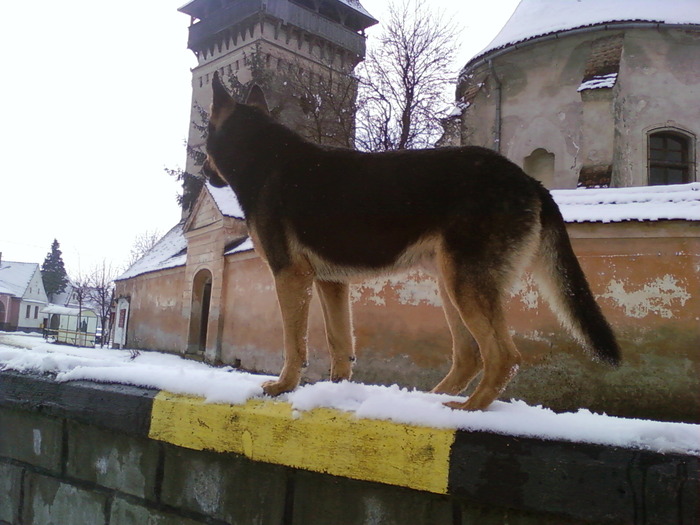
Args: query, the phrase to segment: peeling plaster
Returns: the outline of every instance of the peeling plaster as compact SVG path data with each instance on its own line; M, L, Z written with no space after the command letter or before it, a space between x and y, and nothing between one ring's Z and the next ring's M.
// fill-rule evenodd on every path
M353 303L364 301L381 306L386 305L387 293L395 293L400 304L413 306L424 305L442 307L442 302L435 281L422 271L413 271L408 273L399 274L384 278L374 279L355 285L351 289L351 298Z
M523 277L517 280L510 290L510 294L511 298L518 298L525 308L532 310L538 309L540 294L534 280L531 275L524 275Z
M609 284L605 293L599 297L614 300L619 307L623 309L626 315L635 318L642 318L655 314L667 319L673 317L677 308L682 307L692 296L679 280L673 276L668 274L648 282L637 290L627 289L624 281L612 280Z

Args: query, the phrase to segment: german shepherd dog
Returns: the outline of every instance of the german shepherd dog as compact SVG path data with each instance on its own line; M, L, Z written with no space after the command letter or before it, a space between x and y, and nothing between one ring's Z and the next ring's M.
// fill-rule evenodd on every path
M375 153L317 146L280 124L259 108L235 102L216 75L213 80L213 96L206 147L205 175L216 188L229 184L239 199L254 246L273 274L284 327L284 366L278 379L263 384L264 393L274 396L297 387L307 356L307 318L314 283L320 296L331 360L331 381L349 380L355 358L349 295L349 282L420 266L434 271L454 344L451 370L432 392L456 395L464 390L481 369L484 375L467 401L447 404L454 409L482 410L494 401L517 371L521 359L507 328L502 305L515 279L529 263L534 263L534 274L551 307L571 333L598 358L616 366L620 359L618 344L591 291L574 254L559 209L546 188L504 157L481 146Z

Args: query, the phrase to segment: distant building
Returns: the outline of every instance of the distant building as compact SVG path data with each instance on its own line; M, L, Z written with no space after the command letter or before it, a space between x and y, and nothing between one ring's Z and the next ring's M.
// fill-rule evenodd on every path
M521 0L512 17L489 45L467 63L460 74L457 92L457 107L443 144L477 144L500 151L550 188L613 187L680 184L698 181L697 149L700 132L700 5L697 0L647 0L643 2L622 2L606 0Z
M42 312L43 308L47 306L48 300L41 276L39 264L7 261L3 261L0 252L0 330L15 331L39 332L46 322L45 316Z

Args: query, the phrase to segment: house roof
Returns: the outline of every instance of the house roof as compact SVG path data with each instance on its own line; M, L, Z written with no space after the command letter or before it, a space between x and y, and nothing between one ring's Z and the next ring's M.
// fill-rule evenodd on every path
M39 270L39 264L35 263L29 263L6 261L3 260L0 264L0 293L7 294L18 297L23 297L30 282L35 273Z
M122 280L155 271L186 265L186 258L187 242L184 236L184 221L181 221L168 232L147 252L126 271L115 280Z
M339 2L344 4L361 14L371 19L376 23L377 21L362 5L359 0L338 0Z
M70 316L96 316L95 311L91 307L85 306L81 308L74 308L50 304L42 309L41 312L47 314L54 314Z
M609 26L613 28L618 24L631 23L675 25L700 25L700 8L697 0L521 0L519 4L505 25L492 41L467 64L468 67L493 52L549 35L559 35L566 32L599 26Z
M239 219L244 219L244 215L237 198L231 187L227 185L221 188L217 188L208 183L205 183L205 187L213 199L222 215Z
M53 295L52 300L52 304L56 305L60 305L67 306L71 303L72 298L75 287L75 285L69 280L66 284L64 291Z
M140 259L115 280L123 280L147 273L186 265L187 254L187 241L184 234L185 221L181 221L167 233ZM211 196L220 213L224 216L243 220L244 215L236 196L229 186L217 188L206 182L205 186L206 190ZM252 243L246 238L226 251L224 255L229 255L246 251L252 250Z

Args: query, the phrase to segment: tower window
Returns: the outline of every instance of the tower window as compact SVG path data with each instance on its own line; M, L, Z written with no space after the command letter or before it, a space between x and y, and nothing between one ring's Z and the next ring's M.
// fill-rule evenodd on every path
M648 144L649 185L681 184L690 182L691 167L690 150L690 141L688 137L677 132L669 131L663 131L650 134Z

